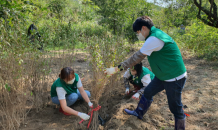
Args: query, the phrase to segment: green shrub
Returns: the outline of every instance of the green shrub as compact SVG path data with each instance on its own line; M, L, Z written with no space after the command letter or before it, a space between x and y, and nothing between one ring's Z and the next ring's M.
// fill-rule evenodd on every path
M197 56L208 59L209 60L217 61L218 59L218 29L213 27L208 26L198 20L194 20L192 25L186 27L185 34L181 35L182 34L178 33L178 29L177 29L173 31L173 36L172 36L178 44L182 47L184 47L189 50L195 52Z

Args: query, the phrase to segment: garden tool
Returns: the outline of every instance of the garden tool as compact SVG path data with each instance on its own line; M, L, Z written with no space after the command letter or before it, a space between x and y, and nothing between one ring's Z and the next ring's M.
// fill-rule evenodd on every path
M100 115L98 115L98 119L99 119L101 125L103 126L106 122L106 121L102 119Z

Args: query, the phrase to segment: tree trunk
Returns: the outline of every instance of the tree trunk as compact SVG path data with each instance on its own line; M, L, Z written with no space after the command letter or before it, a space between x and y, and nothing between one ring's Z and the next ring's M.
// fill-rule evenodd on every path
M206 24L213 27L218 28L218 19L217 10L217 6L215 2L213 1L215 0L207 0L209 1L211 6L210 5L210 9L208 9L202 5L202 0L199 0L199 2L196 0L194 0L194 4L198 7L199 11L198 10L197 18L204 22ZM207 18L205 18L201 17L201 11L203 11L207 16Z

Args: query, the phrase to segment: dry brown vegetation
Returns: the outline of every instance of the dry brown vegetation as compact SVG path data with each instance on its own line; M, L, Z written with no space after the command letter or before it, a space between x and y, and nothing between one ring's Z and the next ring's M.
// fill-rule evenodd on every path
M99 101L105 91L113 90L117 83L121 75L117 74L116 74L112 76L105 75L103 71L104 71L105 68L112 66L114 66L123 60L126 56L128 48L128 46L124 46L123 42L125 41L121 38L115 39L109 38L101 39L101 40L96 37L90 39L88 39L89 43L90 64L92 69L91 90L92 100L94 103L94 108L95 108L99 105ZM90 129L93 130L97 130L99 126L98 115L98 111L95 111L93 115L93 121L92 121Z
M123 43L121 38L119 42L115 41L118 39L108 38L109 42L105 42L107 40L105 39L100 40L94 38L88 39L88 43L91 46L87 49L90 55L86 55L85 57L77 59L77 62L81 63L85 62L89 59L91 69L79 70L74 64L77 54L79 54L78 50L72 49L73 50L66 49L55 51L41 52L37 51L32 53L25 53L18 56L12 55L7 56L7 59L1 59L0 72L1 70L0 77L1 82L0 87L1 89L0 94L1 110L0 114L1 128L6 130L9 129L18 129L23 126L26 126L26 117L33 109L35 113L40 113L45 107L49 106L50 100L50 87L54 81L58 78L61 68L68 66L72 67L80 76L82 78L91 70L92 76L87 80L91 85L89 89L90 91L91 89L92 99L95 108L99 104L99 100L103 93L106 85L114 86L115 80L118 76L108 77L103 72L103 68L112 66L120 61L125 55L125 48L118 50L114 49L117 47L121 47ZM91 129L94 130L98 128L98 112L95 112L93 118ZM122 52L122 55L116 56L116 54ZM86 69L90 65L86 63ZM113 90L113 87L109 88ZM108 47L110 50L108 51ZM106 43L102 44L104 42Z
M124 97L124 93L125 89L122 83L122 73L119 73L110 77L105 76L102 71L97 66L97 61L91 61L94 57L88 53L75 50L62 50L60 51L44 52L42 56L37 60L31 60L31 55L26 56L23 61L24 64L11 67L8 67L16 60L12 58L6 62L6 60L1 62L1 101L1 129L20 129L24 130L39 129L43 129L48 130L53 129L82 130L87 128L88 121L84 121L81 125L77 123L82 119L74 116L64 116L63 114L59 113L57 107L51 102L49 93L51 85L58 75L62 67L69 66L73 67L75 72L79 74L81 78L85 78L82 82L85 89L90 90L92 95L91 99L95 104L95 108L98 103L102 107L98 112L94 112L94 116L90 128L91 129L110 130L108 129L130 130L134 129L145 130L143 129L153 130L158 129L173 130L174 124L174 119L168 108L167 99L164 91L156 95L150 109L149 110L142 121L139 120L135 117L123 114L123 109L125 108L136 109L138 101L131 99L131 95ZM188 130L214 130L218 129L216 125L218 121L217 104L218 83L216 79L218 75L217 71L217 63L213 62L208 62L204 60L191 56L187 53L183 52L184 61L188 72L188 79L182 94L183 100L183 104L186 105L185 112L191 115L186 120ZM90 110L85 102L81 101L77 101L72 107L74 109L79 111L88 113ZM108 122L103 126L99 126L97 115L99 115ZM149 67L147 60L143 60L143 65ZM13 73L13 70L23 70L18 73ZM47 73L43 72L43 69L50 72ZM9 84L10 88L6 87L5 84ZM43 66L46 60L46 64L43 68ZM14 78L18 76L20 76L18 79Z
M0 59L0 102L0 116L1 128L6 130L13 129L18 129L25 120L28 114L33 108L37 113L41 111L47 105L50 100L50 96L48 92L53 82L58 76L59 72L63 67L68 66L72 66L73 58L73 51L69 50L70 51L56 51L44 52L43 54L29 53L24 54L19 57L22 61L17 62L17 58L13 55L9 55L6 59ZM36 55L40 56L37 59Z

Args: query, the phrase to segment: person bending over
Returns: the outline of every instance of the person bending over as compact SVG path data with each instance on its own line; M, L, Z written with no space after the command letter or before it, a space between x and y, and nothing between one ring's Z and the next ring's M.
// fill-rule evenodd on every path
M144 94L142 95L140 100L136 109L132 111L127 109L124 110L127 114L135 116L142 120L144 114L146 113L151 104L153 100L153 96L162 91L165 90L167 95L168 103L170 111L174 114L175 120L175 130L185 130L185 121L186 117L183 110L183 105L181 101L182 99L181 95L187 78L186 68L183 61L181 53L175 41L167 34L161 30L155 27L151 19L147 16L138 17L133 24L133 30L136 34L139 40L144 41L144 43L140 50L133 54L130 58L123 62L117 67L107 68L105 72L110 75L120 70L120 71L124 69L131 68L135 65L141 61L147 56L152 71L155 75L155 77L144 90Z

